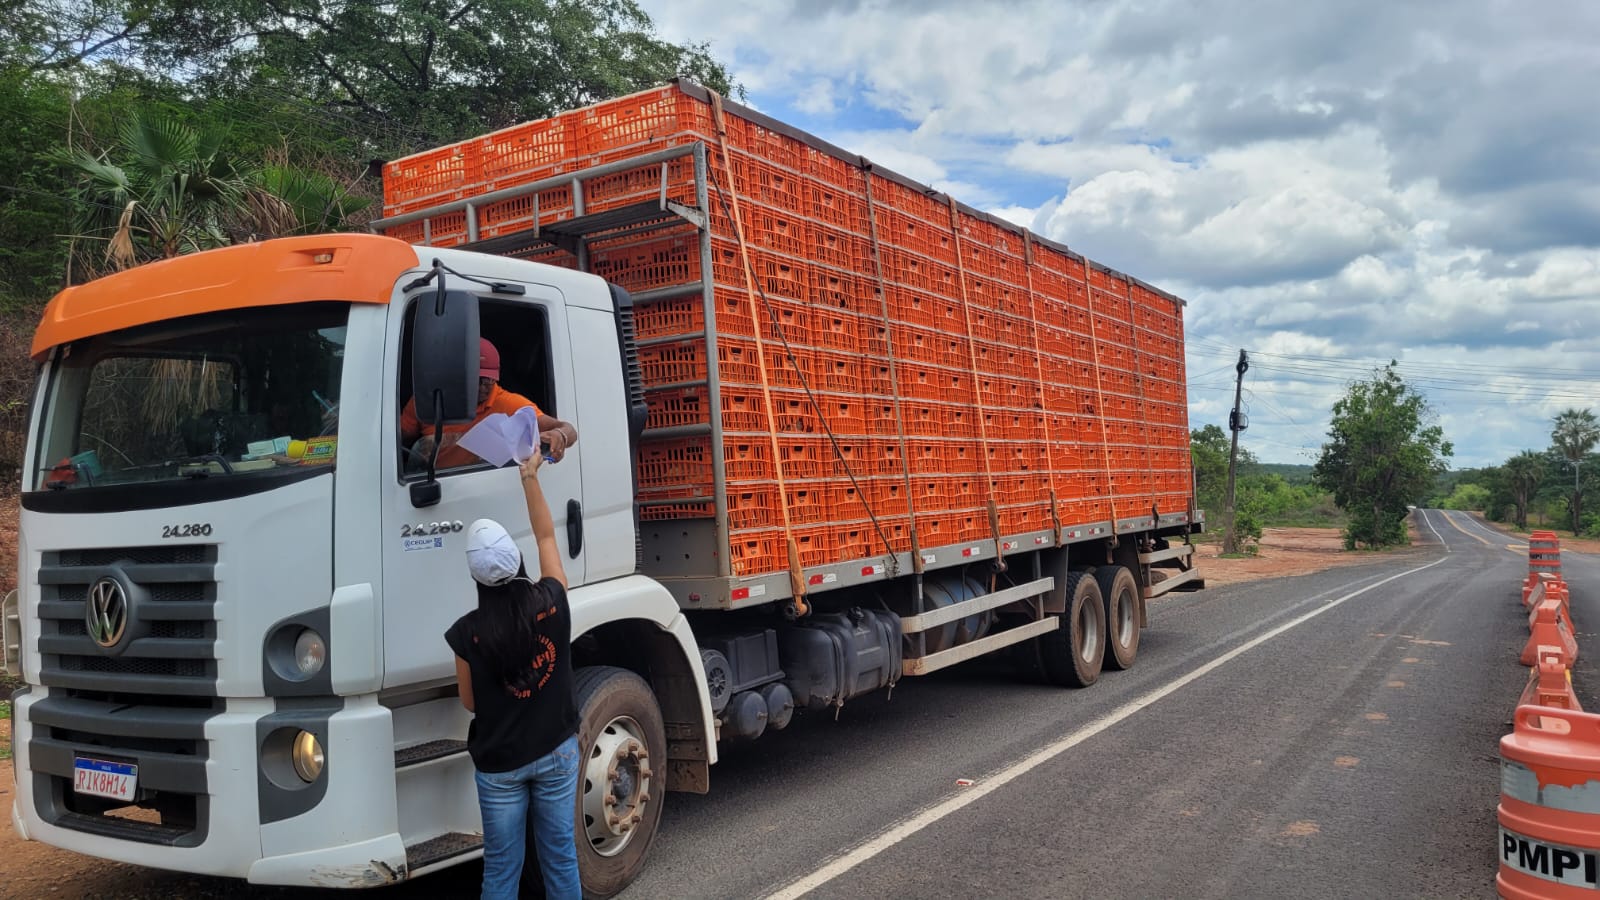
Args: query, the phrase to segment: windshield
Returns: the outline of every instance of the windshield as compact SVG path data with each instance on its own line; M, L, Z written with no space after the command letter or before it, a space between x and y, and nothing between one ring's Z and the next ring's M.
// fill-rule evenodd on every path
M336 455L340 382L349 303L319 302L188 317L77 341L65 348L51 370L34 488L55 490L191 479L231 478L319 466L330 470Z

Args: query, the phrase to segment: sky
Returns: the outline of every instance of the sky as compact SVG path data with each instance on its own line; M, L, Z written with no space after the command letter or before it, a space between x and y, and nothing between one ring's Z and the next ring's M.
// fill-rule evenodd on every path
M1191 428L1227 423L1238 352L1248 350L1242 444L1266 462L1310 464L1326 437L1331 406L1351 383L1390 361L1427 398L1455 451L1454 468L1496 465L1522 450L1547 448L1553 415L1566 408L1600 406L1600 3L1358 0L1291 3L1239 0L875 0L743 0L640 0L663 38L708 43L746 91L744 103L1185 298Z

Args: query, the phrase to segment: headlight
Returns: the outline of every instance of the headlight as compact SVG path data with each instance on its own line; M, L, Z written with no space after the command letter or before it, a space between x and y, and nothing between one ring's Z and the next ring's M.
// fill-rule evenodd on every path
M307 783L315 782L322 772L325 761L324 750L315 735L306 731L300 731L294 740L292 752L292 761L296 774Z
M327 654L325 640L315 631L309 628L301 630L295 642L294 651L294 662L297 670L302 678L310 678L319 672L325 664Z

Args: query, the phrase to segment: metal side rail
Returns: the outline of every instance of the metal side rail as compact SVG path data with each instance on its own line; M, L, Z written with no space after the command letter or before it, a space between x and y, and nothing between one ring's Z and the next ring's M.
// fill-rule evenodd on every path
M1155 564L1177 560L1181 568L1175 572L1168 568L1159 569L1164 573L1173 572L1162 580L1152 583L1143 589L1143 599L1150 599L1175 590L1186 591L1196 591L1205 588L1205 581L1193 564L1194 545L1186 543L1151 552L1138 553L1138 561L1142 567L1149 567Z
M1030 639L1059 628L1059 616L1051 615L1035 621L944 650L902 660L902 673L907 676L923 675L972 659L996 649ZM1041 595L1054 588L1055 578L1047 577L966 600L931 611L901 619L901 633L910 634L925 631L986 611Z

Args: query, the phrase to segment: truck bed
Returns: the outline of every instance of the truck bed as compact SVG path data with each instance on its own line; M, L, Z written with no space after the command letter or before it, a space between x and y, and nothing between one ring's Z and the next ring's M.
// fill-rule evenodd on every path
M691 606L732 607L1044 547L1138 531L1187 530L1193 523L1181 300L748 109L718 102L702 88L679 82L390 163L385 174L385 231L413 242L472 247L590 271L634 292L636 337L650 413L637 464L646 567Z

